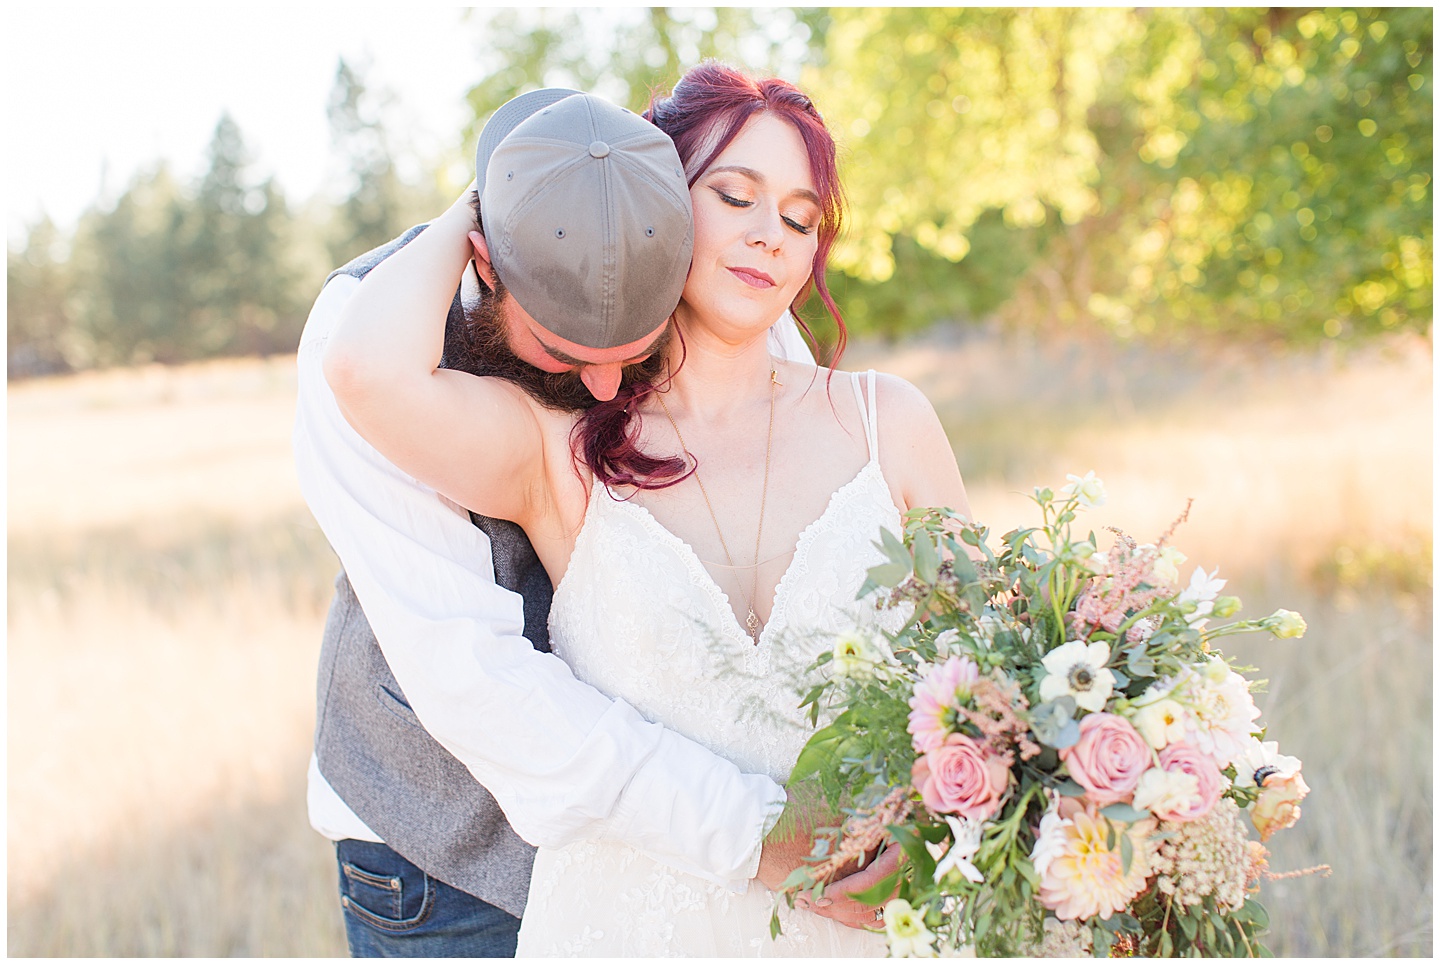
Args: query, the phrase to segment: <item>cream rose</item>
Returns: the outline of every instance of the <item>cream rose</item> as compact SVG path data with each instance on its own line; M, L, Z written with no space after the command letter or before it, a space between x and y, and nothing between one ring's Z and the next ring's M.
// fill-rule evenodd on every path
M1160 769L1188 775L1195 779L1196 787L1193 796L1175 797L1165 802L1157 802L1152 811L1161 821L1186 822L1198 819L1209 813L1223 793L1226 780L1210 757L1187 743L1179 742L1167 746L1159 755Z
M1259 797L1251 810L1251 819L1264 842L1276 831L1289 828L1297 822L1301 814L1300 802L1310 791L1299 771L1288 777L1273 775L1264 781Z

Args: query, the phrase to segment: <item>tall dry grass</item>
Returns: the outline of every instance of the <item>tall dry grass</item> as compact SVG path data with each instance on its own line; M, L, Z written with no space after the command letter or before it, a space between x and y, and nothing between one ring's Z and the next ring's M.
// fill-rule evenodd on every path
M297 496L288 451L294 368L284 361L121 372L10 387L8 952L13 955L343 955L330 849L305 824L304 771L313 717L313 674L334 560ZM1271 882L1272 948L1281 955L1429 955L1432 947L1431 574L1431 359L1429 342L1396 344L1343 359L1316 354L1253 358L982 337L857 348L848 364L900 372L927 390L951 433L976 512L1001 530L1029 519L1021 490L1093 468L1109 483L1113 502L1094 517L1148 538L1165 529L1191 496L1196 504L1176 540L1196 564L1220 566L1253 615L1282 605L1305 612L1312 629L1302 641L1254 640L1233 648L1271 682L1260 702L1274 737L1305 761L1311 791L1301 825L1272 839L1276 871L1328 862L1333 875Z

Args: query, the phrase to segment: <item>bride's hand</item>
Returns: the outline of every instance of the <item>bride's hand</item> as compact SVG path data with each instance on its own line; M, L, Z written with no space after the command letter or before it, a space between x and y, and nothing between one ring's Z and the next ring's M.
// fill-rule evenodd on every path
M817 914L834 920L849 927L872 930L884 927L878 912L885 902L875 905L862 904L851 896L863 892L895 872L898 867L901 850L893 841L877 858L862 870L832 882L824 888L823 897L812 902L807 896L798 897L795 902L797 907L809 908Z

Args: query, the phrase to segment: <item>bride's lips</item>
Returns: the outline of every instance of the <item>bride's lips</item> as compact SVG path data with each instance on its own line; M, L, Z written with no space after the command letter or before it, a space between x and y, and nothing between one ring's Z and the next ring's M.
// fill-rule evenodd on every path
M775 287L775 282L768 274L754 269L730 267L728 270L737 277L753 288L764 289Z

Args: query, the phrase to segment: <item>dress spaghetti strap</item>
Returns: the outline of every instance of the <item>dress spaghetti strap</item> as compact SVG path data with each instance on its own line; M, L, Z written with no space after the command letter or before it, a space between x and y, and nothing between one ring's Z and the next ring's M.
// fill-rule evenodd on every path
M867 444L871 461L878 461L878 426L875 387L875 370L871 369L866 372L868 403L861 391L859 373L852 373L852 386L861 415L865 425Z

